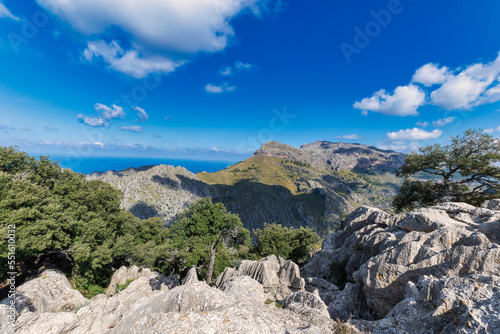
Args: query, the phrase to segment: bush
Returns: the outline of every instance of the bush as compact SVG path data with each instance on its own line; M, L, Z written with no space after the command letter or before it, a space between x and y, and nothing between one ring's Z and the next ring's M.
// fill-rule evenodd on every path
M253 251L260 257L264 257L272 254L280 256L298 263L302 263L307 259L313 248L319 239L319 237L312 229L305 227L301 227L297 229L293 228L284 227L278 224L269 224L265 223L263 229L257 229L253 231L256 238L256 245Z

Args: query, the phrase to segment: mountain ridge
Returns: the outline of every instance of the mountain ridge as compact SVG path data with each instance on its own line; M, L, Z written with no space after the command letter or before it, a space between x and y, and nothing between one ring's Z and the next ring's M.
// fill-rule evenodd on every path
M86 179L97 179L107 182L124 192L122 207L129 210L140 218L161 217L166 225L172 223L179 213L201 198L210 196L215 201L223 203L229 211L239 214L244 226L250 230L263 227L264 223L276 223L286 226L309 226L322 235L334 230L345 216L360 205L371 205L387 210L392 197L398 189L400 182L394 175L394 171L403 163L405 155L397 152L381 150L369 145L317 141L297 148L274 141L265 143L256 151L252 157L214 173L199 172L195 175L184 168L162 165L88 174Z

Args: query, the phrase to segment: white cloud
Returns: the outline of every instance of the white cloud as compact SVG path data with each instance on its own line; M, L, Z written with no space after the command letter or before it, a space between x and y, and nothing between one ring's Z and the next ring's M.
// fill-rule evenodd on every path
M91 117L85 116L82 114L78 114L77 117L80 121L81 122L87 125L94 127L98 127L107 126L107 124L105 120L101 117Z
M447 77L450 75L447 67L442 67L440 68L435 64L430 63L423 66L416 71L412 78L412 82L416 83L420 83L428 87L432 86L436 84L441 84L445 82Z
M234 66L229 66L221 70L220 73L225 76L227 76L231 75L235 72L240 71L250 70L256 66L253 65L248 63L244 63L238 60L234 64Z
M421 145L417 142L408 142L410 143L403 141L392 141L386 142L388 141L384 141L382 142L377 144L377 146L381 149L386 150L390 150L400 152L410 152L418 150L418 149Z
M47 131L49 131L56 132L60 130L56 127L45 126L43 128Z
M94 107L95 110L100 113L103 119L109 119L107 120L118 118L123 118L125 115L123 108L116 105L112 105L112 107L109 107L103 104L99 103L97 103Z
M224 83L220 85L208 84L205 87L205 91L211 93L217 93L230 92L235 90L236 88L236 86L230 86L228 83L224 82Z
M229 66L225 68L220 71L221 74L225 76L228 76L232 74L233 72L233 68Z
M2 2L1 0L0 2L0 18L4 18L3 17L12 19L18 21L20 20L19 17L14 16L6 7Z
M427 127L429 124L429 122L425 122L419 121L414 125L424 128Z
M269 1L251 0L141 0L109 0L105 1L95 0L76 0L68 1L36 0L39 4L70 24L72 28L91 39L85 57L102 56L112 69L137 78L153 72L170 72L175 69L176 65L181 64L192 55L199 52L218 52L225 48L235 33L233 27L230 23L231 19L246 9L250 9L255 15L259 15L260 10L259 6L267 6ZM127 50L121 50L117 43L106 44L102 40L111 40L128 35L127 40L120 46L131 45ZM93 49L90 47L96 43L98 47ZM113 34L113 27L119 34Z
M138 115L138 119L134 121L144 122L147 122L149 120L149 116L145 111L145 110L139 107L135 107L134 109L139 112L136 114Z
M185 61L176 61L160 56L148 57L144 57L136 50L132 50L124 51L115 40L108 44L102 40L96 41L88 42L87 48L84 51L83 56L89 63L96 57L102 57L108 65L109 68L137 79L143 78L151 73L169 73L175 71L176 68L182 65Z
M2 123L0 123L0 130L13 130L16 129L12 126Z
M446 118L437 120L432 122L433 126L438 127L442 127L446 125L455 121L455 117L448 117Z
M418 115L417 109L426 103L426 94L417 86L410 84L411 85L397 87L392 94L388 93L383 89L376 92L369 98L365 98L358 102L353 103L354 108L364 111L368 111L379 112L386 115L407 116L414 115Z
M392 95L387 93L383 89L377 92L370 98L366 98L354 104L354 108L366 111L374 111L389 115L405 116L418 114L418 108L426 103L426 95L429 96L429 104L449 110L469 110L475 107L500 101L500 52L496 59L490 62L482 62L474 63L466 67L460 67L454 70L444 66L440 67L430 62L415 71L410 86L399 86ZM427 87L425 91L419 86L417 84ZM402 103L403 107L397 103Z
M387 133L387 139L394 141L416 141L434 139L438 138L442 135L442 131L436 129L430 132L417 128L412 129L400 130L396 132L391 132Z
M500 126L499 126L495 128L485 129L482 131L488 134L490 134L497 131L500 131Z
M341 139L352 140L357 140L362 138L358 135L356 134L352 134L350 135L337 136L337 138Z
M26 126L22 128L21 129L21 130L26 131L30 131L31 129L31 127L30 126Z
M134 132L143 132L143 128L140 126L124 126L120 128L122 129L122 130Z

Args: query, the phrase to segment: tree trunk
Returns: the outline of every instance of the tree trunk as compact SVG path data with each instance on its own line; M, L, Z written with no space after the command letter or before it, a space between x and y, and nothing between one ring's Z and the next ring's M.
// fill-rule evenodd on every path
M217 244L214 242L212 242L210 249L210 259L208 267L206 283L209 284L211 283L212 279L212 275L213 275L215 259L216 247Z

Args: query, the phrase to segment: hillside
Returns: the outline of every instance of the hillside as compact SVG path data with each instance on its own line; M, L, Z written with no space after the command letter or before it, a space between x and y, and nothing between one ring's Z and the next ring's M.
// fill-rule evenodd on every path
M265 222L281 224L285 226L308 226L323 235L333 230L346 215L360 205L370 205L383 209L388 209L392 198L399 186L400 180L394 176L394 170L403 163L405 155L390 151L385 151L366 145L318 141L298 148L275 142L265 143L252 157L215 173L200 172L196 175L181 167L163 166L153 166L116 172L94 173L87 176L88 179L98 179L109 183L114 187L124 192L122 207L129 210L141 218L148 218L154 216L162 217L166 224L172 223L178 213L201 197L211 196L216 201L224 203L228 210L239 215L246 228L250 229L261 228Z

